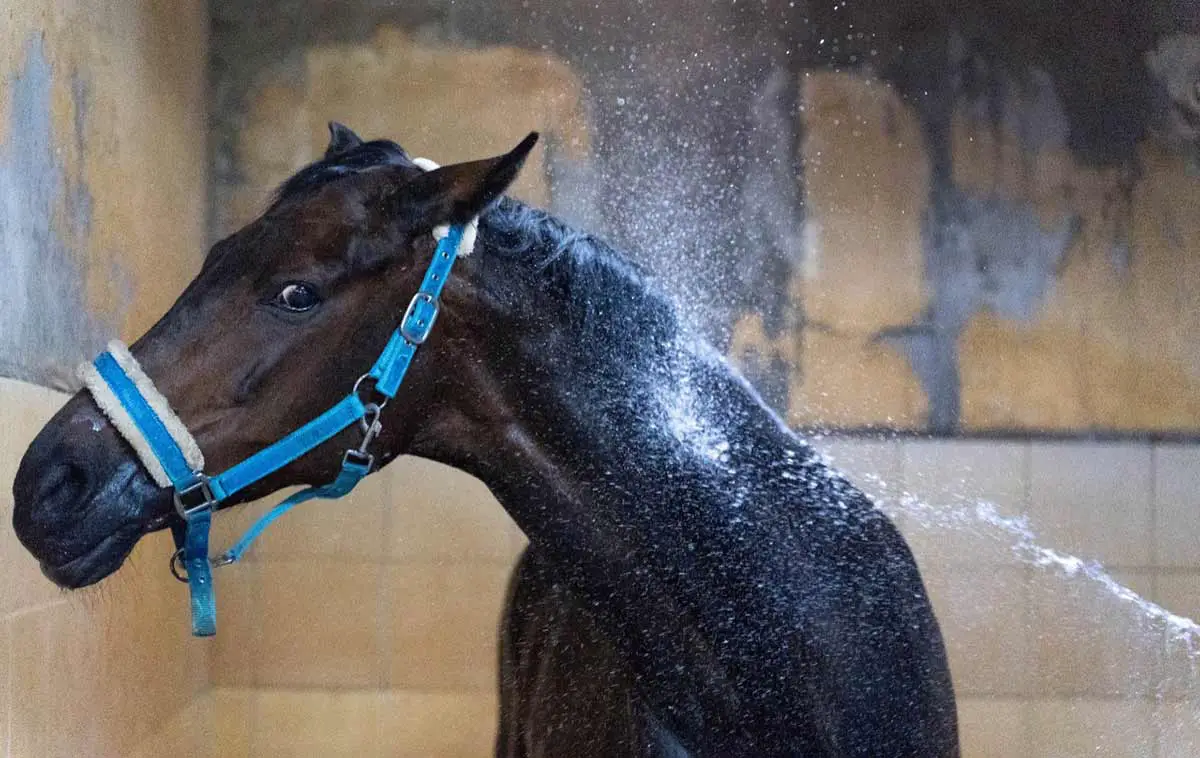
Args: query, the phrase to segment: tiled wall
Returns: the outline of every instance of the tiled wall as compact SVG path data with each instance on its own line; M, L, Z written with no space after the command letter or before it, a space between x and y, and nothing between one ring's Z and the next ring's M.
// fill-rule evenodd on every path
M1200 446L1140 443L1014 442L844 438L819 441L831 457L891 509L916 552L948 641L968 757L1200 755L1200 683L1180 647L1165 643L1163 627L1095 580L1076 578L1013 556L1014 535L974 517L977 500L994 502L998 518L1028 514L1036 545L1102 562L1122 584L1178 613L1200 618ZM432 463L402 460L377 477L368 493L342 503L316 503L284 520L245 564L220 575L222 626L211 663L218 722L233 755L486 755L494 728L495 633L505 580L522 538L480 483ZM220 519L221 540L231 539L252 515L230 513Z
M0 374L64 386L76 365L105 335L138 336L165 310L195 270L203 252L206 166L203 141L207 20L204 0L30 0L4 3L0 23L0 274L5 286L0 317ZM119 575L98 587L67 596L51 585L12 534L11 482L21 456L36 432L65 399L63 395L10 379L0 379L0 755L12 758L110 758L133 755L203 755L183 741L186 724L196 721L195 696L207 687L208 649L189 639L186 599L166 570L170 539L160 535L143 541Z
M401 459L367 481L353 496L342 501L312 503L288 515L267 533L243 563L218 572L220 628L213 652L211 681L230 748L229 756L296 755L487 755L495 725L496 630L508 573L525 539L480 482L440 465L415 459ZM267 503L220 515L213 534L216 544L229 543Z
M165 567L172 546L165 534L144 540L118 575L98 587L67 595L42 577L33 558L17 542L11 528L11 484L19 458L30 440L65 399L64 395L17 381L0 380L0 547L0 755L15 758L109 758L136 754L139 744L149 751L188 750L176 755L204 755L180 740L198 736L181 728L181 724L195 722L193 698L208 686L208 647L188 637L189 622L185 595Z
M896 516L918 558L948 644L967 756L1151 756L1200 755L1200 671L1183 645L1168 640L1166 625L1079 568L1072 575L1038 547L1101 563L1118 583L1178 614L1200 618L1200 446L1119 442L1017 442L845 439L822 442L831 458L877 495ZM1032 540L1023 540L1016 525L1007 530L975 515L979 499L995 504L993 522L1026 514Z
M209 642L188 637L185 595L162 566L171 546L164 536L149 538L115 579L82 594L63 595L46 583L5 525L0 536L0 738L11 756L288 756L477 756L487 754L495 727L496 626L508 571L524 539L480 483L436 464L404 459L370 480L365 490L345 502L312 503L278 523L243 564L219 571L220 634ZM1144 443L1011 442L844 438L820 440L820 447L895 514L917 554L949 645L967 756L1183 756L1200 754L1200 689L1195 668L1164 637L1163 627L1098 583L1013 557L1013 535L975 518L975 501L994 502L998 517L1028 514L1037 545L1102 561L1122 584L1182 615L1200 618L1200 446ZM61 394L6 381L0 387L4 449L21 449L62 400ZM216 543L226 545L264 504L219 516ZM9 456L0 474L10 482L17 458ZM5 486L0 516L7 525L11 507Z

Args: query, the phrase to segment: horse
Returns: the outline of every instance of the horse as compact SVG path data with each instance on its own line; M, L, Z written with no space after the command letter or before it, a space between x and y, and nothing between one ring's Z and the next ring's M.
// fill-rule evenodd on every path
M409 454L443 462L483 480L530 541L513 574L500 631L500 719L496 756L958 756L955 695L941 633L913 556L889 518L774 414L739 373L688 325L677 306L646 273L605 242L504 194L537 136L502 156L423 171L395 141L365 140L335 124L325 156L285 181L260 217L211 248L198 274L164 316L130 348L133 355L217 469L243 459L311 419L350 386L388 341L435 248L430 230L479 218L476 247L444 285L437 328L414 359L402 391L381 411L376 466ZM170 490L159 486L90 394L81 392L68 400L28 446L13 484L15 532L51 580L68 589L90 585L114 573L142 535L178 524ZM329 482L361 433L353 426L222 503L232 506L295 484Z

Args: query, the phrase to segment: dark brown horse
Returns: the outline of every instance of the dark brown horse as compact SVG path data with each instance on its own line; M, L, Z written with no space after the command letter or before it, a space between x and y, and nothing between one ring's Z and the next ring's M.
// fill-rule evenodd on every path
M531 543L515 574L502 630L501 721L498 756L957 756L955 705L943 644L912 555L888 518L786 427L713 349L682 326L674 308L635 267L600 241L501 194L517 173L523 153L423 172L391 141L367 142L340 128L323 159L290 178L264 216L212 248L199 274L168 313L133 348L134 354L199 442L213 470L220 470L278 439L331 405L366 370L395 328L433 250L432 228L482 214L476 253L464 259L444 291L441 322L414 362L401 394L383 412L382 462L410 453L451 464L485 481ZM142 534L170 525L174 512L168 491L159 489L86 393L70 400L31 444L15 481L14 527L49 577L66 588L88 585L116 571ZM354 433L347 432L233 498L244 502L288 485L329 481Z

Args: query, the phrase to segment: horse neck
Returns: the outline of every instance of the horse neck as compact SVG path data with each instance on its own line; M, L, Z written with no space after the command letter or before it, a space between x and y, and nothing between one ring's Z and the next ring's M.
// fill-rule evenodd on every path
M740 376L706 343L680 327L673 311L647 293L648 302L636 302L637 293L587 322L530 324L515 329L508 325L491 334L480 324L479 345L511 344L515 349L472 358L463 371L483 370L478 386L468 387L460 402L470 404L492 396L505 412L487 415L484 426L458 430L460 448L450 455L434 455L482 479L534 543L571 547L627 555L642 543L666 556L694 541L694 529L717 541L727 527L752 509L742 510L746 500L760 499L775 467L802 464L812 452L787 431Z

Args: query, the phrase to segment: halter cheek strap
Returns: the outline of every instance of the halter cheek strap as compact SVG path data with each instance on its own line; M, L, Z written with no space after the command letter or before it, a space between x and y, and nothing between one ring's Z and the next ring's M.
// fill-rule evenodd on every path
M271 523L296 505L317 498L339 498L350 492L373 469L374 458L369 448L382 429L381 410L399 389L418 347L427 339L439 312L439 297L458 255L469 253L474 243L474 221L434 231L439 242L419 288L375 364L356 382L350 393L328 410L270 446L214 476L204 475L204 458L198 444L127 348L121 342L110 342L107 351L80 368L79 375L103 412L130 444L157 485L174 489L174 503L181 520L173 529L177 550L172 559L172 572L190 587L193 635L215 635L215 604L211 568L236 562ZM357 422L363 432L359 446L344 450L340 472L332 482L302 490L281 502L252 526L232 548L213 560L209 556L209 533L212 515L221 502L320 446ZM378 401L364 402L360 394L366 381L371 379Z

